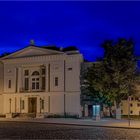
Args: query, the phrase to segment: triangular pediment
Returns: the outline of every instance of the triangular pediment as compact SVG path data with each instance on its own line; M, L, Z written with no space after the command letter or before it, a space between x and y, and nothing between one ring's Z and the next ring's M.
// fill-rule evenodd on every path
M9 55L2 58L3 59L18 58L27 57L34 56L49 55L63 54L64 53L59 51L53 50L52 50L44 48L37 47L31 46L28 47L23 49Z

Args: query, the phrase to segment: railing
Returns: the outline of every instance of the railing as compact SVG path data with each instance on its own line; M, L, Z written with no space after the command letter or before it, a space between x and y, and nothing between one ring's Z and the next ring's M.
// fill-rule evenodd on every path
M21 93L25 93L38 92L45 92L45 89L33 90L31 89L27 90L22 88L18 91Z

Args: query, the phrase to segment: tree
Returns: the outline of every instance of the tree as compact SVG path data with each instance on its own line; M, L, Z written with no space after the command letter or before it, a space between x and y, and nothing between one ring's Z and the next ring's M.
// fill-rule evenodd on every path
M117 42L111 41L105 41L102 45L103 50L104 48L104 55L102 59L97 63L96 63L91 67L87 70L89 71L85 74L86 83L86 87L95 98L96 93L100 93L101 97L105 97L104 98L107 103L116 103L116 110L120 108L120 104L122 99L127 99L130 95L135 93L135 84L137 80L136 79L136 74L139 75L137 72L137 67L136 58L134 54L134 44L132 40L132 39L127 40L123 39L119 39ZM97 92L93 92L93 88Z
M5 52L1 54L0 57L0 58L6 56L10 54L9 52Z

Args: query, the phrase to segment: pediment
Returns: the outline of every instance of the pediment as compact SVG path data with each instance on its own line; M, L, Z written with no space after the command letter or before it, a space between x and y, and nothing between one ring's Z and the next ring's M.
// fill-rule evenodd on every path
M9 55L2 58L3 59L18 58L27 57L34 56L49 55L63 54L63 52L61 52L57 51L44 48L34 47L35 46L30 46L28 47L23 49Z

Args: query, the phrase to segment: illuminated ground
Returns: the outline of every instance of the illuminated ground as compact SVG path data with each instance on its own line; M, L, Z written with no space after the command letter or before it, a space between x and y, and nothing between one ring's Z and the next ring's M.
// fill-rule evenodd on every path
M90 139L109 140L107 139L116 140L124 139L131 140L139 140L140 138L140 129L127 129L114 128L94 127L89 127L66 125L57 125L51 124L53 125L47 124L33 123L13 122L0 122L0 139Z

